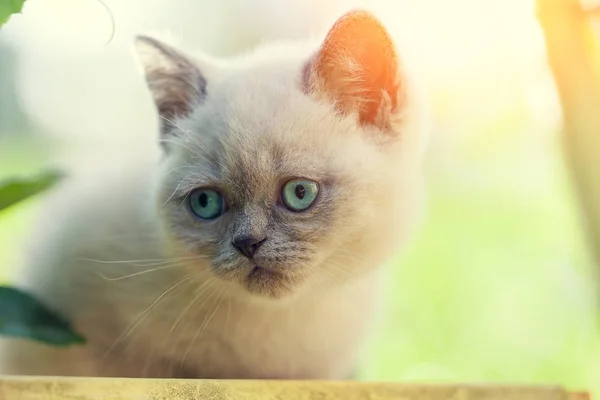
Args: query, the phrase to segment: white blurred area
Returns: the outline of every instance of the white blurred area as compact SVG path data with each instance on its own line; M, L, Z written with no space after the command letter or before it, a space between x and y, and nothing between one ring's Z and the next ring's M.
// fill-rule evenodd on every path
M524 134L530 136L553 129L557 121L558 108L545 64L542 36L534 16L533 0L426 0L412 1L390 0L222 0L218 2L202 0L68 0L26 1L22 14L13 17L0 33L0 86L12 88L0 92L0 131L34 130L53 135L72 146L93 151L76 153L83 157L105 156L98 146L114 151L132 146L148 146L148 151L155 151L154 141L147 139L155 136L156 119L130 47L132 35L141 32L170 32L185 47L223 56L250 49L262 41L303 37L324 32L335 19L349 9L360 7L374 12L389 29L412 66L426 84L435 116L433 154L440 148L440 160L448 152L448 148L480 132L477 124L486 124L499 115L516 110L526 110L528 123ZM27 124L11 122L14 118L22 118ZM14 111L18 105L23 115Z

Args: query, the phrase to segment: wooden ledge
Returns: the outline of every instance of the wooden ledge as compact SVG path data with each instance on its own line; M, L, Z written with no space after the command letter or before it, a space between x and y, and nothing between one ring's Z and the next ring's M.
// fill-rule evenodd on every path
M180 380L80 378L28 377L0 376L0 400L199 400L203 399L216 400L309 400L313 399L324 400L330 399L343 400L512 400L585 400L591 398L586 394L569 393L559 387L510 386L488 385L426 385L387 383L304 381L208 380Z

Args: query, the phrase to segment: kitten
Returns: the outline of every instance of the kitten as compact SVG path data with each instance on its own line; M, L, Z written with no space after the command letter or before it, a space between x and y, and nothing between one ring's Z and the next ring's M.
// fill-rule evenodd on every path
M60 350L25 341L3 339L0 355L0 373L139 377L339 379L350 378L360 365L361 353L379 307L383 266L409 233L418 209L420 189L420 163L425 141L425 130L418 99L389 34L370 13L353 10L336 21L321 43L267 45L248 55L218 62L186 54L154 38L139 36L135 45L160 121L161 157L132 153L130 160L103 174L77 176L60 188L46 209L47 219L25 267L20 270L18 282L68 317L88 340L85 346Z

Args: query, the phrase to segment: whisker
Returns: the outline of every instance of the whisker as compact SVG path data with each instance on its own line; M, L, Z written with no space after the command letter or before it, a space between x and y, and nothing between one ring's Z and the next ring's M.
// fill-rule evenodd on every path
M326 268L318 267L317 266L317 270L323 274L322 277L322 279L326 280L326 283L336 283L336 279L335 278ZM321 283L322 285L322 280Z
M188 198L192 192L190 191L189 190L183 198L180 204L180 207L183 206L183 205ZM197 184L198 180L196 181L195 181L193 185L195 186Z
M205 299L197 309L201 312L204 308L204 306L208 301L214 293L214 289L210 285L206 285L204 290L200 293L194 296L193 302L195 302L202 297L206 295ZM178 338L178 339L174 341L174 344L171 350L170 364L170 368L173 369L173 363L175 359L174 354L185 333L190 329L188 329L191 323L194 322L195 318L193 318L186 324L185 328L181 329L181 333ZM210 280L216 279L216 275Z
M331 268L338 272L340 272L346 275L346 276L353 277L354 275L351 270L349 270L347 266L344 264L335 262L331 260L326 263L326 268Z
M162 115L159 115L159 119L160 118L168 122L177 128L181 132L185 134L187 132L184 130L177 124L172 120Z
M179 141L173 140L163 139L159 139L159 142L164 143L170 143L178 145L188 150L193 154L199 158L202 159L206 159L206 157L200 153L187 146Z
M177 319L172 326L169 332L167 337L169 337L173 334L176 327L179 323L182 318L192 306L195 303L207 293L210 288L209 284L216 280L217 276L213 276L197 288L192 298L188 303L184 310L180 313ZM173 341L173 345L171 348L169 359L170 359L170 368L172 368L172 364L175 357L175 353L178 346L181 341L181 334L178 339ZM182 334L188 330L183 328ZM186 325L189 326L189 323Z
M172 326L169 333L172 333L179 322L183 316L189 309L202 295L206 290L202 291L202 289L215 280L218 277L214 276L207 280L194 291L192 300L188 304L182 311Z
M157 271L167 269L173 268L182 266L178 263L175 263L177 264L162 266L142 271L140 271L130 274L115 278L110 278L101 273L97 274L107 281L117 281L137 276Z
M338 250L343 252L351 256L355 257L359 257L360 255L357 253L346 248L342 248L344 247L338 249Z
M87 258L79 258L79 260L93 262L101 264L128 264L136 266L153 266L158 264L140 265L136 263L153 262L162 263L174 261L179 261L190 260L208 257L204 255L196 255L194 256L188 256L167 258L147 259L120 260L103 260Z
M154 341L154 344L151 351L148 356L145 363L143 370L143 376L145 377L150 367L151 362L153 357L156 350L159 346L160 345L162 346L169 337L169 335L168 334L164 341L157 341L159 340ZM200 272L193 275L192 278L194 282L198 280L203 278L201 277L210 271L200 271ZM172 308L176 308L175 306Z
M205 321L201 328L197 330L193 338L185 352L181 361L181 367L183 367L190 351L199 335L204 331L214 316L217 312L223 300L222 293L223 289L222 287L216 295L215 304L218 298L219 301L213 312L210 315Z
M165 200L161 206L161 208L164 208L170 201L175 195L178 191L182 184L188 179L190 175L187 175L179 181L178 185L175 188L169 197Z
M190 280L193 276L188 276L178 281L167 289L159 296L143 311L133 320L128 329L118 337L115 341L109 348L101 359L102 362L112 351L115 347L129 336L143 321L148 314L160 301L162 299L169 293L178 287L182 284Z
M183 166L178 166L171 169L163 173L163 176L169 175L170 174L181 169L197 169L198 167L194 165L181 165Z
M194 139L190 132L183 129L173 121L166 117L162 116L159 117L170 123L178 129L181 133L185 135L187 139L194 143L196 145L202 150L206 150L204 146L201 143Z

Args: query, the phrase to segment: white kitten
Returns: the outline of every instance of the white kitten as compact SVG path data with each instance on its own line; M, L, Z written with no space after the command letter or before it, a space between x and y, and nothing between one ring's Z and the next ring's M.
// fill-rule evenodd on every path
M373 325L380 297L382 265L392 256L409 232L418 211L420 188L419 165L425 142L422 111L404 67L386 30L371 14L355 10L338 19L321 43L283 44L262 47L247 55L215 61L203 56L191 56L148 36L139 37L135 43L159 119L161 151L149 151L145 144L128 148L126 159L112 168L76 176L59 190L46 208L46 220L38 223L47 230L40 233L26 265L20 271L18 283L67 316L88 340L86 346L65 350L17 340L3 340L0 372L26 374L230 378L349 378L359 366L361 350Z

